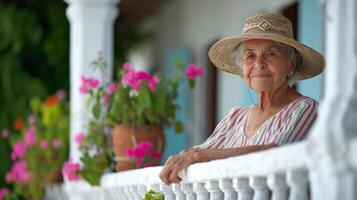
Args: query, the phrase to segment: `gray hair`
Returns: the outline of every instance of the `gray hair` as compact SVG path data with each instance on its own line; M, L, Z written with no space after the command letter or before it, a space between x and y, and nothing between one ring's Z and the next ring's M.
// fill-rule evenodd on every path
M298 53L296 49L292 47L287 45L280 42L276 42L276 43L281 50L287 53L289 62L291 62L295 68L295 71L293 75L287 78L289 86L291 87L301 79L301 76L299 72L299 67L302 63L302 59L300 54ZM236 64L241 67L242 61L244 45L244 42L242 42L232 51L235 53L233 53L235 60Z

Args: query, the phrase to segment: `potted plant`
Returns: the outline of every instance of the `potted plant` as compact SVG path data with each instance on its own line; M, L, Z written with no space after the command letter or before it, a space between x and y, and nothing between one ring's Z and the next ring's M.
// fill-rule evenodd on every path
M159 165L165 145L163 126L173 127L177 133L182 131L183 127L182 123L176 119L176 114L179 109L176 99L178 95L178 91L181 84L187 81L190 88L194 87L196 78L203 75L203 68L190 64L185 71L183 64L179 61L176 61L176 70L172 78L167 78L158 73L153 75L145 71L136 71L130 63L125 63L118 73L118 79L108 85L101 85L99 81L95 78L82 76L82 84L80 88L80 92L87 97L86 100L91 117L86 134L80 133L76 136L76 141L80 144L80 148L83 153L81 158L82 164L81 168L70 160L67 164L64 173L68 179L68 174L75 174L77 173L90 183L98 186L100 177L114 159L116 163L115 167L117 171L132 169L142 167ZM94 68L103 68L105 65L101 58L93 63ZM78 176L74 176L74 180L78 179Z
M55 94L48 97L43 101L37 97L31 99L31 114L26 121L18 118L14 123L14 130L10 132L6 129L2 130L2 137L10 140L12 147L11 159L13 160L13 164L10 170L6 175L6 182L14 184L10 196L14 198L21 197L27 199L39 199L43 198L45 186L54 184L62 181L62 177L60 171L63 164L68 156L69 124L69 105L65 98L65 91L60 91Z

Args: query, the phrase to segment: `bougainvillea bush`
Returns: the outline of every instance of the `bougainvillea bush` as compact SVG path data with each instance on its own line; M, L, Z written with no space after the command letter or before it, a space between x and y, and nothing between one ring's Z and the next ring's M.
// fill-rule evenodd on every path
M10 132L7 128L1 131L1 136L5 139L9 139L12 146L11 157L13 164L9 172L6 173L6 181L14 186L11 191L5 188L1 190L0 196L9 196L13 198L18 197L29 199L42 199L45 186L61 181L61 176L60 171L63 164L68 157L69 127L69 103L65 100L66 94L64 91L59 91L54 95L47 97L44 102L39 98L35 98L31 99L31 106L32 114L26 120L22 119L17 119L14 123L14 131Z

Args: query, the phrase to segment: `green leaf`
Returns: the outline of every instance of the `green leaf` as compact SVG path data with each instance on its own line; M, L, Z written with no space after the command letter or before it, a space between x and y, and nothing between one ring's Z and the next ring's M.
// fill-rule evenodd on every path
M92 110L93 114L96 119L99 119L101 110L101 105L99 101L97 101L93 107Z
M178 121L176 121L175 124L175 133L181 133L183 130L183 126L182 122Z
M195 80L189 79L189 83L188 81L189 85L189 88L192 89L195 87Z
M147 87L145 86L143 86L140 90L140 91L137 98L138 100L138 114L141 115L146 108L150 108L152 104L151 102L150 93Z

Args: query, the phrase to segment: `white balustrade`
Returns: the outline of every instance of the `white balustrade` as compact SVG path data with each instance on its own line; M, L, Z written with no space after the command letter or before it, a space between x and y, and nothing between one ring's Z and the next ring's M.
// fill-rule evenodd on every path
M266 179L265 177L251 177L249 181L249 183L253 189L254 191L254 193L253 200L266 200L270 199L269 195L269 191L267 186Z
M253 197L253 190L250 186L249 183L249 179L245 178L236 178L234 179L233 180L233 187L238 194L238 198L241 200L251 200Z
M224 194L224 200L236 200L237 198L237 194L234 189L233 186L232 180L230 179L220 179L219 182L219 186L221 189L221 190Z
M284 200L288 199L289 192L288 189L289 189L286 183L285 176L286 175L278 174L271 174L273 175L269 175L267 180L268 186L271 189L272 193L272 200Z
M209 200L209 194L205 187L205 183L195 182L197 183L193 183L193 189L196 194L197 198L197 200Z
M195 200L196 198L196 196L193 190L193 188L192 184L188 183L183 183L185 184L181 184L182 188L182 189L184 192L186 196L186 200Z
M301 200L308 199L309 196L308 191L308 174L306 170L289 170L287 174L287 185L291 186L290 187L290 199L293 200Z
M212 181L207 181L206 184L206 188L210 195L210 200L222 200L224 196L222 191L220 190L219 185L217 180L210 180Z
M179 184L172 184L172 189L176 197L176 200L185 200L186 198L184 191L181 189L181 185Z
M145 193L146 195L147 190L145 185L144 184L140 184L138 187L138 193L140 197L144 197Z
M165 196L165 200L175 200L175 196L173 192L171 187L166 185L167 184L161 184L160 187L160 191L162 191L162 192Z

